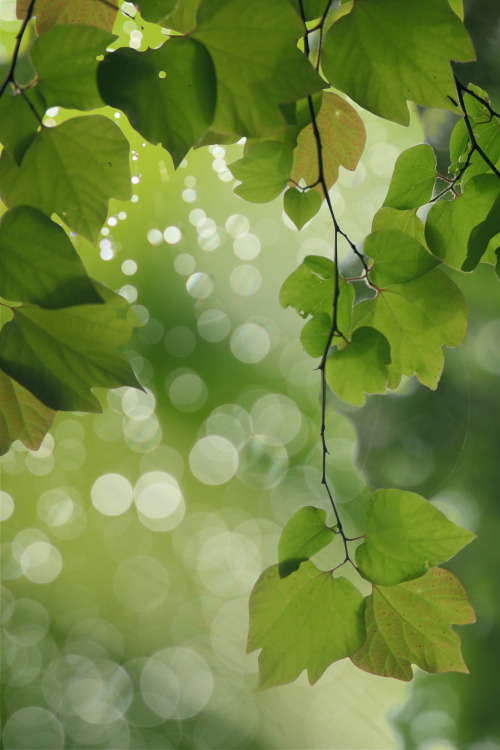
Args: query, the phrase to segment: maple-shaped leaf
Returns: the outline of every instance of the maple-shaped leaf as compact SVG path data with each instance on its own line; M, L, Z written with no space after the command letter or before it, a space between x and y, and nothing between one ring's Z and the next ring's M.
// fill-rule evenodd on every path
M36 18L36 28L39 35L44 33L57 24L81 24L95 26L110 32L113 28L118 11L118 3L113 1L95 0L36 0L34 11ZM16 9L17 18L24 19L30 6L30 0L17 0Z
M307 506L298 510L288 521L281 534L278 547L279 569L280 576L284 577L298 569L301 563L307 560L333 541L335 534L334 530L326 526L326 511L311 506Z
M190 37L204 44L213 59L217 80L217 105L212 129L217 133L251 137L272 136L282 132L287 124L279 105L296 101L324 88L325 83L297 47L297 39L303 34L303 26L298 14L286 0L251 0L204 0L199 7L196 28Z
M409 681L413 678L411 663L428 672L439 673L452 671L468 673L460 648L460 639L450 626L454 624L465 625L475 621L475 614L464 589L459 580L448 571L434 567L421 577L395 586L373 586L373 595L368 598L365 612L367 636L364 644L351 659L356 666L363 670L377 675Z
M398 386L402 375L410 376L416 374L420 382L432 389L436 389L444 364L443 346L456 347L464 338L467 325L467 308L464 296L455 283L439 269L432 269L422 276L402 284L395 284L379 292L376 298L362 302L355 306L353 313L353 330L362 326L375 327L389 340L391 351L391 363L388 367L389 376L388 385L392 389Z
M321 107L315 120L321 137L324 176L328 191L338 179L340 165L351 171L355 170L363 152L366 140L366 133L364 125L356 110L345 99L334 93L323 93ZM290 178L294 183L299 183L301 178L324 198L322 187L319 182L317 143L311 123L300 132L295 150Z
M262 649L259 659L259 690L288 683L296 679L303 670L307 669L310 683L314 684L333 662L351 655L359 649L365 637L364 614L365 599L355 587L344 578L333 578L331 573L318 570L309 560L301 564L299 569L284 578L280 577L278 565L272 566L263 572L255 585L250 598L250 623L247 652Z
M450 7L447 0L420 0L416 2L402 2L398 0L356 0L350 12L337 20L329 30L324 41L322 56L322 66L324 74L331 85L344 92L366 109L382 117L405 125L409 125L408 99L427 107L439 107L459 112L450 60L465 62L475 59L474 48L464 25Z
M31 450L37 450L46 434L49 430L57 413L42 403L31 393L10 377L0 370L0 455L5 454L9 449L13 441L17 439L23 442L26 447Z
M356 549L356 562L361 574L372 582L388 586L422 576L426 570L448 560L475 538L475 534L456 525L424 498L416 493L394 489L380 489L373 493L366 506L365 511L366 530L364 542Z
M0 188L4 202L10 207L21 205L35 206L50 216L53 212L57 213L70 228L92 241L97 241L108 211L108 202L111 197L127 201L131 193L129 161L129 143L118 127L106 117L98 114L69 119L54 128L44 128L37 134L24 156L19 167L5 150L0 158Z

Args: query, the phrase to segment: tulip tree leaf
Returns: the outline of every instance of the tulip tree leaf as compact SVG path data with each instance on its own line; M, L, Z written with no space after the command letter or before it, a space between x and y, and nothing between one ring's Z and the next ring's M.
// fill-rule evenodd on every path
M448 0L421 0L417 3L394 0L357 0L350 12L337 20L328 32L324 42L322 57L323 72L331 85L347 94L364 108L382 117L405 125L409 125L409 114L406 101L411 100L428 107L440 107L458 113L460 108L452 102L456 95L450 60L465 62L475 59L474 48L465 27L449 5Z
M372 224L372 232L383 229L396 229L404 232L420 242L426 248L425 233L425 226L422 220L417 216L416 209L402 210L389 207L383 207L375 214Z
M438 269L433 269L422 276L400 285L395 284L386 291L380 291L376 298L361 303L354 308L353 327L370 326L380 331L389 340L391 351L391 363L388 367L389 373L388 387L396 388L403 374L409 376L416 374L420 382L432 389L436 389L444 364L443 346L458 346L465 336L467 320L466 302L459 288L448 276Z
M391 360L389 344L385 336L373 328L367 327L362 327L354 331L351 342L342 349L334 350L326 361L325 374L330 387L340 398L349 403L361 407L365 402L365 393L385 393L388 373L388 365Z
M87 110L104 106L97 85L96 76L98 64L96 57L103 54L108 46L116 37L108 32L92 26L80 25L57 25L36 39L31 51L31 57L38 74L38 89L43 96L47 107L59 106L76 109Z
M57 24L78 24L89 25L103 29L107 31L112 31L118 11L118 4L111 2L103 2L103 0L61 0L37 0L35 5L36 27L38 34L41 35ZM31 0L17 0L16 10L17 18L25 19Z
M427 203L431 199L436 176L436 158L432 148L427 144L419 144L401 153L397 159L388 192L383 205L402 210L417 208Z
M144 19L151 22L157 23L163 27L175 30L183 34L187 34L193 31L196 27L196 19L201 0L141 0L134 4L140 8L141 15Z
M62 228L37 209L27 206L18 206L5 213L0 223L0 295L7 299L33 303L49 309L91 303L101 303L102 299L96 290L70 240Z
M284 195L284 209L289 218L293 221L299 231L308 222L315 216L321 207L321 198L318 192L314 190L303 191L295 188L289 188Z
M373 586L373 596L367 599L366 616L367 638L362 647L351 659L358 668L376 675L391 677L409 682L413 676L411 664L415 664L427 672L440 673L452 671L468 673L460 648L460 639L449 625L454 624L463 625L475 622L475 613L461 584L449 571L434 567L421 577L395 586Z
M266 141L251 144L248 148L245 156L228 166L234 177L242 183L235 188L234 192L241 197L251 202L261 203L270 201L279 195L286 186L292 163L293 154L290 147L278 141Z
M140 387L129 364L119 352L130 336L131 327L120 315L116 306L111 304L83 305L54 310L47 310L35 305L24 305L13 309L14 319L4 325L0 333L0 367L9 375L30 391L41 401L52 409L59 410L101 411L99 402L89 389L96 387L112 388L126 385Z
M197 26L191 37L205 45L213 60L217 79L217 102L214 122L211 128L217 133L251 137L272 136L280 133L285 129L286 121L278 105L294 102L324 88L325 83L297 47L297 41L304 31L298 14L286 0L253 0L251 4L244 0L204 0L198 11Z
M54 128L44 128L37 135L24 156L19 168L7 152L3 152L0 161L0 190L8 207L26 204L35 206L50 216L55 211L70 228L92 241L97 241L100 230L107 216L109 198L128 199L131 193L130 174L128 159L129 149L128 141L117 126L106 117L97 114L67 120Z
M331 315L325 312L320 312L310 319L303 328L300 335L300 341L305 351L312 357L321 357L324 355L326 346L329 339L332 325Z
M471 271L475 269L487 250L490 240L500 234L500 190L488 214L483 221L474 227L469 237L467 248L468 255L461 267L463 271ZM496 240L496 245L500 247L500 235Z
M355 170L363 152L366 140L366 133L364 125L356 110L345 99L334 93L323 93L321 105L316 121L321 139L324 176L328 191L338 179L340 165L351 171ZM308 124L300 133L294 153L293 165L290 177L297 184L301 178L324 198L323 190L320 184L317 184L319 176L317 146L312 124Z
M382 287L403 283L419 277L438 265L439 261L424 248L419 241L402 231L395 229L382 229L372 233L366 238L363 249L365 254L375 261L369 273L371 282L376 285Z
M427 217L425 233L428 246L432 253L442 261L453 268L460 270L468 256L468 245L471 234L475 227L486 220L498 197L499 191L499 179L493 174L483 174L475 177L468 181L463 194L450 201L440 201L431 208ZM481 239L482 232L475 237ZM484 253L488 247L484 247ZM474 247L474 238L472 242Z
M17 439L23 442L26 447L31 450L37 450L46 434L49 430L55 417L56 412L43 404L30 392L0 370L0 455L5 454L9 449L13 441Z
M422 576L430 568L453 557L456 553L475 538L475 534L456 525L424 498L416 493L394 489L382 489L373 493L365 508L366 533L364 542L356 551L356 562L361 574L373 583L389 586Z
M335 537L335 531L326 526L326 511L311 506L307 506L298 510L289 520L282 531L278 547L279 573L281 577L285 577L299 568L300 564L311 557L332 542Z
M19 164L26 150L32 141L40 126L40 122L21 94L15 93L8 88L0 99L0 141L10 152L15 161Z
M280 577L278 565L270 566L259 578L250 597L250 625L247 652L262 649L259 659L259 690L291 682L297 678L303 670L307 669L310 683L314 685L330 664L352 654L360 648L365 638L364 613L365 599L354 586L344 578L333 578L331 573L318 570L309 560L300 565L299 569L284 578Z
M213 64L210 56L202 44L189 37L172 37L158 49L151 49L144 52L123 48L106 57L99 67L98 81L101 94L106 103L125 112L132 126L152 144L160 143L170 152L176 168L192 146L198 143L211 126L215 111L216 93L216 83Z

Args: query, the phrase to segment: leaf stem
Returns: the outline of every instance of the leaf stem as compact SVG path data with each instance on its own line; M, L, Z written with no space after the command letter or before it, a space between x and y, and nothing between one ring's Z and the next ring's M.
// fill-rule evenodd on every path
M0 89L0 98L10 83L15 84L14 75L22 41L22 39L28 24L33 14L36 0L30 0L26 16L24 19L20 29L16 36L16 42L13 54L7 75Z

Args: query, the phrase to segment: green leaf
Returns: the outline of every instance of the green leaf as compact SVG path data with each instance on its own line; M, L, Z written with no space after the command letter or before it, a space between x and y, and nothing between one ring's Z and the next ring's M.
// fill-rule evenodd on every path
M42 403L32 394L0 370L0 455L6 454L14 440L21 440L29 450L37 450L46 434L50 429L56 413Z
M278 141L266 141L251 144L248 148L245 156L228 166L234 177L242 183L235 188L234 192L241 197L251 202L262 203L272 200L280 194L286 186L292 165L293 153L290 147Z
M418 240L400 230L394 229L382 229L372 233L366 238L363 249L364 253L375 261L369 273L370 279L376 286L387 287L391 285L404 283L420 277L440 263L421 244Z
M421 0L417 3L398 0L356 0L350 13L341 17L330 29L324 41L322 60L323 71L330 84L344 92L366 109L382 117L405 125L409 125L409 114L406 101L411 100L428 107L439 107L458 112L458 107L449 99L456 97L453 75L448 61L453 60L465 62L475 59L474 49L465 28L446 0Z
M32 305L24 305L13 309L14 319L4 325L0 333L0 365L5 372L34 394L37 398L52 409L62 410L101 411L99 402L89 389L100 386L110 388L126 385L140 387L128 363L118 352L130 337L131 327L121 316L118 308L111 304L74 306L56 310L48 310Z
M460 639L449 625L454 624L464 625L475 621L475 613L459 580L446 570L434 568L418 579L390 587L373 586L373 596L367 600L366 615L367 640L351 660L357 667L373 674L409 681L413 678L411 663L415 664L427 672L440 673L452 671L468 673L460 648Z
M118 10L118 4L111 2L103 2L103 0L61 0L36 0L36 5L34 9L36 20L36 28L39 35L44 34L56 24L78 24L89 25L109 31L113 29ZM25 19L31 0L17 0L16 10L17 18Z
M284 209L286 213L299 230L312 218L315 216L321 207L321 196L315 190L302 191L295 188L289 188L284 195Z
M92 241L96 242L107 215L109 198L128 199L131 193L130 174L128 159L129 143L118 127L105 116L92 115L68 120L53 128L44 128L36 137L27 151L19 168L7 152L3 152L0 159L0 191L6 204L10 207L28 204L38 208L50 216L55 211L70 228Z
M436 388L443 368L444 360L442 346L458 346L465 336L467 320L466 302L459 288L448 276L438 269L433 269L426 274L404 284L391 286L389 290L379 292L376 298L360 303L354 308L353 327L371 326L383 333L390 343L391 357L388 386L394 389L399 383L402 375L410 376L415 373L421 383L432 389Z
M366 130L360 117L352 106L336 93L323 93L321 107L316 118L316 123L320 134L322 146L323 172L328 191L338 179L340 165L351 171L355 170L363 152L366 140ZM323 190L320 184L316 184L319 178L317 145L312 124L308 124L300 133L294 153L292 170L289 178L297 184L302 179L316 190L324 198Z
M352 654L359 649L365 637L364 614L364 599L357 589L344 578L332 578L331 573L319 571L310 561L303 562L297 571L282 579L277 565L268 568L257 581L250 597L250 625L247 652L262 649L259 659L259 690L292 682L306 668L311 685L318 680L330 664Z
M123 48L105 57L98 70L98 82L101 94L106 103L125 112L132 126L152 144L160 143L170 152L176 168L192 146L198 143L211 126L215 112L216 84L214 69L210 56L203 46L189 37L172 37L158 49L139 52L132 49Z
M147 21L153 23L161 23L161 25L168 28L168 23L167 23L169 16L173 11L178 3L177 0L139 0L133 4L140 10L142 18ZM200 0L196 0L198 5Z
M469 237L467 249L468 254L466 259L462 265L462 270L467 272L475 269L486 252L490 242L496 235L500 234L500 190L488 214L485 219L474 227ZM500 236L496 241L497 246L500 244Z
M335 281L335 264L327 258L319 256L307 256L299 267L288 276L281 288L279 298L281 306L285 308L291 306L304 318L310 315L315 315L321 312L326 312L331 316Z
M299 568L300 564L311 557L332 542L335 537L335 532L330 528L326 526L326 511L311 506L307 506L298 510L289 520L282 531L278 546L279 574L282 578L287 576Z
M327 344L329 340L332 324L331 314L324 312L320 312L310 319L303 328L300 335L300 341L305 351L312 357L323 357Z
M362 576L374 583L389 586L422 576L430 568L453 557L456 553L475 538L475 534L456 525L424 498L416 493L394 489L380 489L372 495L365 509L366 533L364 542L356 551L356 562Z
M425 204L431 199L436 176L436 160L433 149L427 144L419 144L401 153L396 162L388 193L383 205L402 210L417 208Z
M175 30L183 34L187 34L193 31L196 26L196 19L201 0L142 0L134 4L140 8L141 16L147 21L157 23L163 27Z
M497 118L493 117L482 107L481 118L478 122L472 122L472 130L477 144L494 164L498 164L500 157L500 122ZM453 130L450 140L450 151L451 159L456 165L455 170L458 171L464 164L468 156L471 146L468 132L463 119L458 121ZM465 185L474 176L492 171L489 166L477 150L472 155L469 164L460 181Z
M396 229L404 232L420 242L426 248L425 233L425 226L423 222L416 214L417 209L401 210L389 207L383 207L375 214L372 224L372 232L384 229Z
M14 93L9 86L0 99L0 141L10 153L18 165L21 161L23 156L33 139L40 125L39 121L24 98L20 93Z
M485 221L494 204L497 199L499 191L499 180L494 174L483 174L473 178L467 183L465 192L451 201L442 201L437 203L432 207L427 216L425 234L428 246L432 253L442 261L453 268L461 270L468 255L468 245L471 234L475 227Z
M251 137L272 136L281 133L287 125L279 105L294 102L324 88L325 83L297 47L297 41L304 31L298 15L286 0L254 0L250 3L245 0L204 0L199 9L197 27L191 36L204 44L208 50L215 66L217 81L217 104L213 128L215 132Z
M30 55L38 73L38 88L45 100L47 108L55 106L84 110L94 109L104 105L98 90L96 78L98 65L97 56L102 55L106 49L117 37L99 28L79 24L71 25L55 26L35 40Z
M354 331L351 343L341 350L334 350L326 361L325 372L327 381L331 389L343 400L356 406L362 406L365 402L365 393L385 393L388 373L388 365L391 360L389 344L385 336L373 328L362 327Z
M325 0L302 0L302 6L304 11L305 21L311 21L319 18L322 16L325 9ZM298 0L288 0L296 10L299 11L299 4Z
M0 293L5 299L34 303L48 309L91 303L100 303L102 300L88 276L81 260L64 230L39 210L28 206L19 206L5 213L0 223Z

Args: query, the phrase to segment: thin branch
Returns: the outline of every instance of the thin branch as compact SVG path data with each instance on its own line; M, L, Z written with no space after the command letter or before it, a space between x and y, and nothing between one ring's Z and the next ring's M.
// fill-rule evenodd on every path
M8 86L12 82L15 86L14 74L20 50L22 39L28 24L33 14L36 0L31 0L27 12L26 16L16 37L16 43L7 76L0 89L0 98Z
M467 166L470 164L470 157L474 151L477 151L496 176L500 179L500 172L489 158L485 151L480 147L474 134L470 120L464 101L464 93L467 93L480 102L488 109L491 117L495 116L499 116L484 99L466 87L454 76L457 94L460 106L464 114L464 120L471 145L471 150L468 157Z

